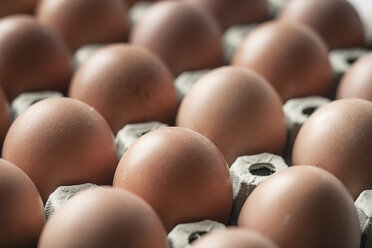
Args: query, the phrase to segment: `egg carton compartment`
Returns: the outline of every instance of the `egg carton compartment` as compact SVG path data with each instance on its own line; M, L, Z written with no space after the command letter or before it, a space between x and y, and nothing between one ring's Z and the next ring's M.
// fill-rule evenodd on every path
M367 191L363 191L357 199L355 203L358 213L360 224L362 236L361 239L361 248L368 248L372 247L372 190L365 190Z
M73 70L75 71L88 59L98 50L108 44L102 44L96 43L98 44L91 44L85 45L81 47L73 54L72 61Z
M210 71L210 69L206 69L204 70L186 71L177 76L175 80L175 86L177 91L177 95L180 102L183 99L186 94L198 80L199 79Z

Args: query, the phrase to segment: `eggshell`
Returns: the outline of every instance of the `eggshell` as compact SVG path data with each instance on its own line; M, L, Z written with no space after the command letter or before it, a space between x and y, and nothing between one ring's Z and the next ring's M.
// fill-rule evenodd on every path
M284 102L290 98L314 95L327 96L331 94L333 83L331 66L328 57L328 50L326 45L319 35L314 31L306 26L299 23L292 23L278 20L262 24L248 34L240 47L235 54L233 58L232 64L243 66L250 68L257 72L269 81L278 92Z
M26 91L47 90L53 90L66 91L71 75L71 58L67 48L59 36L52 30L42 25L31 16L20 15L6 17L0 20L0 83L8 99L11 101L19 94Z
M256 73L248 69L240 67L229 66L216 69L210 72L198 80L182 101L177 114L176 125L182 127L189 128L202 134L213 142L220 150L230 166L238 156L266 152L281 154L284 148L286 136L286 127L282 103L278 95L268 82Z
M85 64L76 72L70 86L69 94L72 98L76 98L89 104L99 111L107 121L115 133L126 124L135 122L154 121L164 122L170 124L174 122L178 104L177 97L172 75L162 61L154 55L141 47L121 44L116 44L104 48L93 54Z
M293 164L306 164L316 166L324 169L332 173L344 184L355 200L364 189L372 189L372 168L371 163L372 157L372 153L370 152L372 139L372 103L368 101L360 99L342 99L330 103L317 110L305 123L300 130L295 141L292 156Z
M135 26L130 35L130 42L136 44L146 47L162 58L175 76L185 71L210 68L216 67L222 64L223 60L222 35L217 23L209 13L204 10L184 1L162 1L152 5L139 22Z
M27 175L13 164L3 159L0 159L0 242L0 247L14 248L27 247L35 247L45 221L45 219L42 200L35 186Z
M28 13L32 13L38 0L1 0L0 5L0 17L2 17L13 14Z
M113 176L117 163L117 157L113 135L107 123L100 114L88 105L77 100L69 98L50 98L36 103L23 112L12 124L5 138L2 152L3 158L13 162L27 174L35 184L45 202L50 194L60 185L69 185L89 182L97 184L111 184Z
M10 125L10 120L11 118L10 113L10 109L9 104L0 86L0 144L1 146L3 142L7 131Z
M331 49L336 48L359 46L364 46L364 28L361 20L357 12L349 1L341 0L312 0L308 1L300 0L292 0L287 3L280 14L280 18L290 21L305 23L318 32L327 43Z
M72 51L76 50L84 44L93 43L100 43L122 41L126 39L128 31L127 8L124 0L40 0L37 9L37 18L44 24L56 30L62 37Z
M98 187L100 188L91 189L74 196L70 199L59 209L55 212L47 223L42 233L39 243L39 248L63 248L67 247L72 248L101 248L105 247L116 248L144 248L148 247L159 248L167 248L166 235L160 220L152 208L141 199L135 195L122 189L115 189L107 187Z
M221 153L208 139L194 131L177 127L166 127L149 132L137 140L124 154L116 170L113 183L114 186L126 189L140 196L152 206L160 217L167 232L171 231L173 227L180 223L199 221L207 219L219 221L226 224L229 218L232 204L232 187L228 167Z
M248 198L244 205L239 217L238 225L255 230L270 238L281 247L290 248L296 248L300 247L305 248L328 248L332 247L343 248L360 248L360 230L358 216L352 199L345 188L339 180L329 173L321 169L311 166L294 166L279 172L273 175L257 187Z
M193 248L235 248L280 248L270 240L259 233L245 228L227 228L229 229L216 231L201 237L190 246Z

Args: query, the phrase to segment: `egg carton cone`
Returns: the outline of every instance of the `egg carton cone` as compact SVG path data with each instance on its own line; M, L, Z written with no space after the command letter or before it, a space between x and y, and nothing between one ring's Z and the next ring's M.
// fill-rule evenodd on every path
M307 120L311 114L321 107L331 102L331 100L327 98L318 96L309 96L311 97L295 98L291 99L286 102L283 107L283 110L285 114L287 129L287 139L285 148L284 157L287 163L291 165L291 158L293 146L298 133L302 126Z
M74 71L75 71L90 57L98 50L108 44L100 44L96 43L98 44L93 44L85 45L79 48L74 54L72 58L72 62Z
M196 82L199 79L210 71L209 69L205 69L203 70L187 71L180 74L175 80L175 85L179 101L181 101L186 94L192 87Z
M120 160L124 153L129 147L131 145L139 138L145 134L151 131L158 129L159 128L166 127L169 125L159 122L153 121L151 122L137 123L125 125L117 134L115 138L116 148L117 146L118 159Z
M290 1L291 0L268 0L270 16L274 18L276 17L281 10L285 5L286 3Z
M152 4L153 3L145 1L141 1L136 3L129 9L129 23L131 28L142 18L144 14L149 8Z
M362 237L361 238L361 248L371 248L372 246L372 190L364 190L359 196L355 203L357 210L359 218L361 230Z
M11 117L12 121L16 119L19 115L29 107L35 103L42 100L49 98L58 97L63 97L63 94L59 92L55 91L40 91L38 92L26 92L21 94L15 98L12 102L10 107Z
M225 31L223 35L224 58L224 63L226 64L230 64L233 58L235 52L239 47L242 43L247 35L259 25L260 24L253 23L255 24L250 24L236 25L232 26Z
M81 192L86 190L97 186L97 185L89 183L85 183L85 184L66 186L61 186L56 189L49 197L45 205L44 212L45 210L46 218L49 219L52 214L59 208L63 205L63 203L71 197Z
M236 225L240 212L245 202L248 197L259 184L267 179L271 175L288 167L283 158L274 154L266 153L256 155L242 156L238 157L236 161L231 165L230 171L233 189L233 204L230 222L231 225Z
M202 221L190 223L180 224L175 227L168 235L167 240L168 238L169 248L191 248L191 243L208 233L218 230L225 229L226 227L225 225L215 221L207 220Z
M368 47L372 47L372 4L371 0L348 0L354 7L358 13L360 17L364 27L365 39L365 43L366 43Z

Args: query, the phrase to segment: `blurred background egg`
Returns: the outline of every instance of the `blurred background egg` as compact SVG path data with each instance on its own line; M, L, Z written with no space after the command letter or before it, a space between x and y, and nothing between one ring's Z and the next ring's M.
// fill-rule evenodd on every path
M290 98L300 97L313 95L330 96L333 85L333 82L331 66L328 57L328 50L326 45L319 35L314 31L308 27L302 24L276 20L262 24L250 33L247 36L239 48L234 55L232 64L247 67L257 72L265 78L272 84L279 94L284 102Z
M1 0L0 3L0 18L8 15L15 14L20 14L24 13L29 14L33 13L35 7L38 0Z
M67 48L60 37L52 30L44 26L31 16L24 15L8 16L0 20L0 83L7 98L11 101L19 94L26 91L47 90L53 90L66 91L68 86L71 75L71 58Z
M130 35L130 42L136 44L146 47L162 58L175 76L181 73L181 72L200 69L213 68L222 64L223 60L223 53L221 32L216 21L208 12L185 1L161 1L152 5L146 12L139 22L135 26Z
M85 44L124 41L127 37L128 30L127 9L125 2L122 0L40 0L37 9L37 17L39 21L57 31L63 38L69 48L73 51Z
M173 227L180 223L193 222L208 219L224 223L228 222L232 205L232 188L229 170L223 156L216 146L206 138L198 133L184 128L174 127L166 127L149 132L137 140L124 154L116 170L113 183L115 187L123 188L138 195L151 205L160 217L167 232L171 231Z
M35 103L19 116L12 124L5 138L2 153L3 158L15 164L25 172L35 184L45 202L50 194L60 185L70 185L88 182L98 184L111 184L113 176L117 163L117 154L113 135L107 123L100 114L87 104L71 98L52 98Z
M45 221L43 205L39 192L33 183L27 175L15 165L3 159L0 159L0 242L0 247L14 248L27 247L36 247L37 242Z
M116 44L104 48L95 53L89 59L76 73L73 78L69 91L70 96L85 102L92 106L103 115L115 133L126 124L135 122L154 121L154 120L171 124L174 123L178 102L172 75L162 61L152 53L138 46L120 44Z
M251 70L242 67L230 66L226 66L213 70L198 80L182 101L177 114L176 125L182 127L189 128L202 134L213 142L220 150L230 166L238 156L266 152L281 154L284 148L286 136L286 125L280 97L266 80L256 73Z
M10 125L10 118L11 120L10 113L9 104L3 91L0 86L0 147L2 146L6 133L7 132Z
M167 248L166 233L159 218L151 207L143 200L137 196L124 190L107 187L98 187L78 194L67 200L61 208L56 211L48 221L42 233L39 243L39 248L80 248L84 247L95 248L102 248L106 247L115 248Z
M239 226L250 228L257 231L270 238L281 247L290 248L328 248L332 247L343 248L360 248L360 231L358 215L352 199L345 188L339 180L329 173L321 169L311 166L294 166L274 174L258 186L250 195L242 208L238 221Z

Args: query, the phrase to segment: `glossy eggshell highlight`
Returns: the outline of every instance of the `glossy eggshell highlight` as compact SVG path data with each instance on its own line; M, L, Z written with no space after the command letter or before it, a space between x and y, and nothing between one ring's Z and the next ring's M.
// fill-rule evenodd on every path
M13 164L3 159L0 159L0 221L0 247L14 248L25 247L35 247L44 224L45 218L43 204L40 196L35 186L28 176L21 170Z
M240 24L256 22L260 22L265 20L269 18L269 8L267 0L237 0L233 1L229 0L187 0L190 2L194 3L210 12L218 21L222 29L226 29L231 26L235 24Z
M114 186L126 189L140 196L152 206L160 217L167 232L171 231L173 227L180 223L199 221L207 219L225 223L229 220L232 203L232 188L229 171L223 156L213 143L203 136L191 130L177 127L168 127L152 131L139 138L124 154L116 170L113 183Z
M0 3L0 17L2 17L13 14L30 13L30 14L33 12L35 7L38 0L1 0Z
M49 90L53 90L66 91L71 75L71 58L67 48L60 37L52 30L42 25L31 16L21 15L17 15L4 18L0 20L0 83L8 99L12 100L19 94L26 91Z
M332 247L343 248L360 248L360 231L358 215L352 199L345 188L339 180L329 173L321 169L311 166L294 166L277 173L270 177L256 188L248 198L241 211L238 221L239 226L250 228L255 230L272 239L278 246L288 248L296 248L300 247L305 248L328 248Z
M359 46L364 46L364 28L361 20L357 12L349 1L341 0L293 0L288 2L284 9L280 14L280 18L290 21L300 22L310 26L312 28L318 32L327 43L331 49L336 48Z
M272 21L261 25L250 33L245 39L242 44L233 57L233 65L238 65L247 67L257 72L265 78L272 84L279 94L284 102L290 98L300 97L314 95L329 96L333 86L333 82L331 66L328 57L328 50L326 45L319 35L305 25L283 21Z
M37 17L41 22L57 31L62 37L72 51L76 50L83 45L90 43L105 43L110 42L125 41L128 31L128 17L126 3L122 0L40 0L37 10Z
M367 100L372 101L372 53L369 53L356 61L348 70L343 76L337 89L336 96L337 99L350 98L359 98Z
M178 104L176 92L172 75L162 61L157 57L143 48L130 45L111 45L95 53L75 74L69 90L69 94L72 98L76 98L89 104L104 116L115 133L127 123L150 121L154 120L171 124L174 122Z
M67 247L72 248L101 248L105 247L116 248L145 248L149 247L156 248L167 248L166 233L159 218L154 211L145 201L133 194L125 190L106 187L100 187L85 191L74 196L62 205L62 207L56 211L48 221L42 233L39 243L39 248L63 248Z
M216 231L206 235L201 238L193 243L191 247L194 248L280 248L270 240L259 233L245 228L229 228L225 230Z
M286 127L284 114L282 108L282 103L279 96L266 80L254 72L248 69L240 67L229 66L219 68L210 72L196 82L196 83L186 95L179 108L176 121L177 126L189 128L202 134L213 142L220 150L224 155L229 165L233 163L238 156L265 152L269 152L279 154L283 152L286 136Z
M161 1L161 2L153 4L134 28L130 36L131 43L137 44L145 47L152 51L163 59L174 75L180 74L181 72L200 69L213 68L222 64L223 60L223 53L221 32L217 23L209 13L204 10L184 1Z
M301 128L295 141L292 156L293 164L306 164L316 166L324 169L335 175L347 188L355 200L363 190L372 189L372 168L371 164L372 158L371 148L372 132L372 103L368 101L360 99L342 99L330 103L317 110L310 117Z
M24 171L36 185L44 201L46 201L48 197L58 186L79 184L88 182L98 184L111 184L113 176L117 163L117 154L113 135L107 123L100 114L87 104L71 98L51 98L34 104L19 116L12 124L5 138L2 153L3 158L12 162Z

